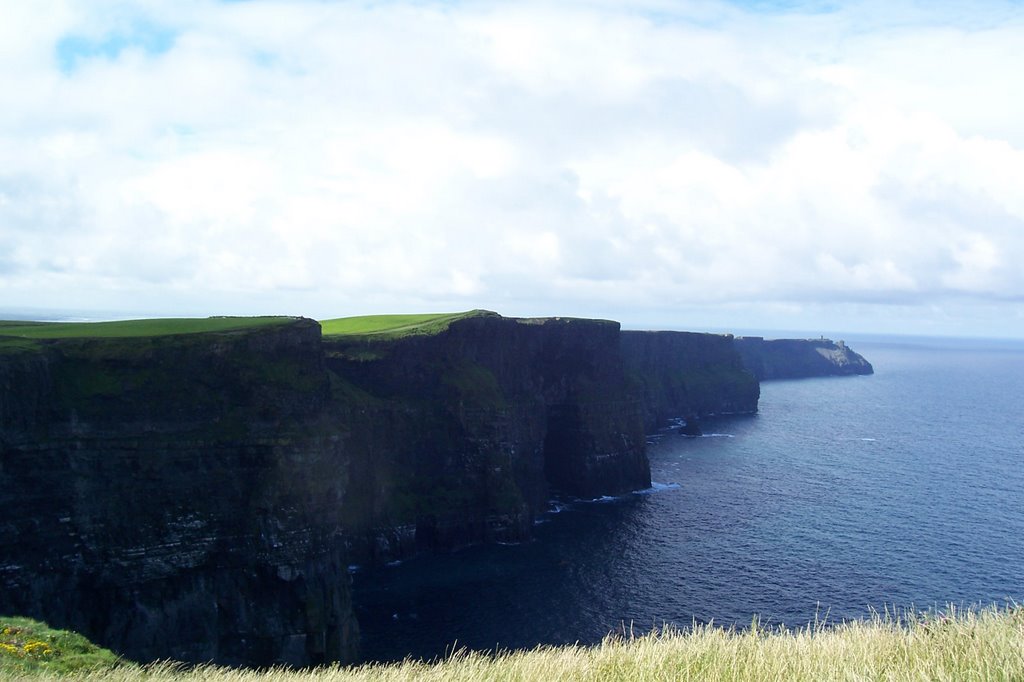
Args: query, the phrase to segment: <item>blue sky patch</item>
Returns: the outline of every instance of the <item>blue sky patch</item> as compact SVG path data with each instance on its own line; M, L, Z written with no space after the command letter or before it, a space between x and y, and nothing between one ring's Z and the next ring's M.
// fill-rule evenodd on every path
M730 4L753 12L764 13L786 13L821 14L839 11L842 7L842 3L835 0L729 0Z
M144 23L133 24L128 30L117 30L99 38L74 34L67 35L57 43L56 52L59 67L63 73L73 72L83 61L95 58L116 59L124 49L139 48L149 55L157 55L167 52L173 46L177 33L170 28Z

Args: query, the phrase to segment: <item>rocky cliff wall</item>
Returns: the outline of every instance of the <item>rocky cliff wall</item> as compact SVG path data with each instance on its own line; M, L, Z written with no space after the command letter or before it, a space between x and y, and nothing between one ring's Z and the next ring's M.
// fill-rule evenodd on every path
M746 368L760 380L767 380L835 376L865 375L874 373L873 367L867 360L851 349L842 341L833 342L829 339L790 339L766 340L761 337L736 337L735 345Z
M699 418L717 414L756 413L760 387L754 376L745 369L729 335L665 331L622 331L621 346L626 369L643 410L645 425L648 431L653 431L672 418Z
M722 336L668 332L621 332L617 323L597 320L504 318L493 314L467 317L432 335L323 337L311 319L239 331L123 339L1 340L0 346L0 575L0 612L23 614L75 629L137 661L159 658L257 665L353 660L359 632L352 614L347 564L388 560L416 551L526 536L552 493L590 498L649 487L644 432L668 418L757 410L758 384L741 366L737 350L754 348ZM776 377L783 360L757 346L760 371ZM811 350L836 365L837 349Z
M163 658L263 665L353 659L358 636L351 610L340 509L348 484L343 443L327 414L329 387L323 364L318 324L306 319L286 326L242 332L133 339L71 339L39 343L36 350L0 355L0 563L0 611L43 618L56 626L73 628L135 660Z
M456 321L442 334L388 339L368 337L328 337L325 341L327 364L335 381L339 403L363 416L351 419L353 454L351 478L362 482L346 505L356 557L387 559L396 551L450 546L494 539L523 539L552 492L591 498L650 486L639 406L627 388L619 346L617 322L557 319L529 320L484 316Z
M389 340L322 340L317 323L307 320L245 331L122 339L81 338L6 344L0 351L0 537L0 611L29 615L77 630L135 660L162 658L262 665L353 659L358 634L350 606L348 562L390 559L412 551L525 536L552 491L594 497L650 486L639 408L626 386L615 322L578 320L514 320L490 316L459 321L442 334Z

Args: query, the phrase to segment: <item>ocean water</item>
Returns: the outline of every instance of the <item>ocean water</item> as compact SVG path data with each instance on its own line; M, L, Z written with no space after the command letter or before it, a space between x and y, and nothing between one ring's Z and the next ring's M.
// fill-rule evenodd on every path
M539 644L594 643L611 631L641 632L670 623L684 628L695 622L745 626L756 613L764 624L802 625L817 618L832 621L868 616L872 609L1024 603L1024 343L931 339L875 339L848 339L876 368L875 376L764 382L759 414L704 422L706 437L689 438L670 433L657 434L648 450L656 489L607 501L561 503L537 525L535 540L519 545L478 547L411 559L397 566L354 573L356 609L363 631L363 654L369 661L442 656L454 647L481 649L534 647Z

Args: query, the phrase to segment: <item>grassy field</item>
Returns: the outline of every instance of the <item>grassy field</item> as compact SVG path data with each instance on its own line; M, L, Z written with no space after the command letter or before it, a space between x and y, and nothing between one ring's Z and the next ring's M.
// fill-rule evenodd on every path
M283 324L293 321L294 317L260 317L163 318L119 321L74 323L70 322L46 322L0 321L0 336L39 340L69 338L127 338L230 331Z
M322 332L324 336L356 336L369 335L381 337L395 338L412 335L432 335L444 331L454 321L471 317L497 315L491 312L482 310L474 310L458 313L440 313L393 315L378 315L341 318L321 321Z
M147 679L156 682L267 682L451 680L478 681L592 680L612 682L636 680L780 680L1024 680L1024 607L950 612L946 615L883 617L836 626L811 626L796 630L771 630L755 626L742 632L701 625L688 632L671 631L634 638L609 638L596 647L570 646L491 655L460 651L444 661L429 663L409 661L391 665L367 665L355 668L333 667L299 671L280 670L244 671L208 666L189 668L166 663L143 667L129 665L87 672L77 679L107 682ZM5 664L0 667L0 680L23 679ZM27 679L49 679L52 674L40 670Z

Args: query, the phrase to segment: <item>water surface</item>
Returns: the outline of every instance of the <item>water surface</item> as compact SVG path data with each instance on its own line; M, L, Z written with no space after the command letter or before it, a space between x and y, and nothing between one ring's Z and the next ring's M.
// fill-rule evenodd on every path
M744 625L757 613L763 622L797 625L822 617L836 620L866 616L871 608L1024 602L1024 380L1024 345L1011 342L875 339L850 344L875 364L875 376L764 383L758 415L721 418L705 424L706 438L687 438L667 432L648 448L657 490L605 502L577 503L545 517L532 542L521 545L481 547L414 559L394 567L355 574L355 596L366 658L378 660L438 656L456 645L484 649L598 641L611 630L709 622Z

